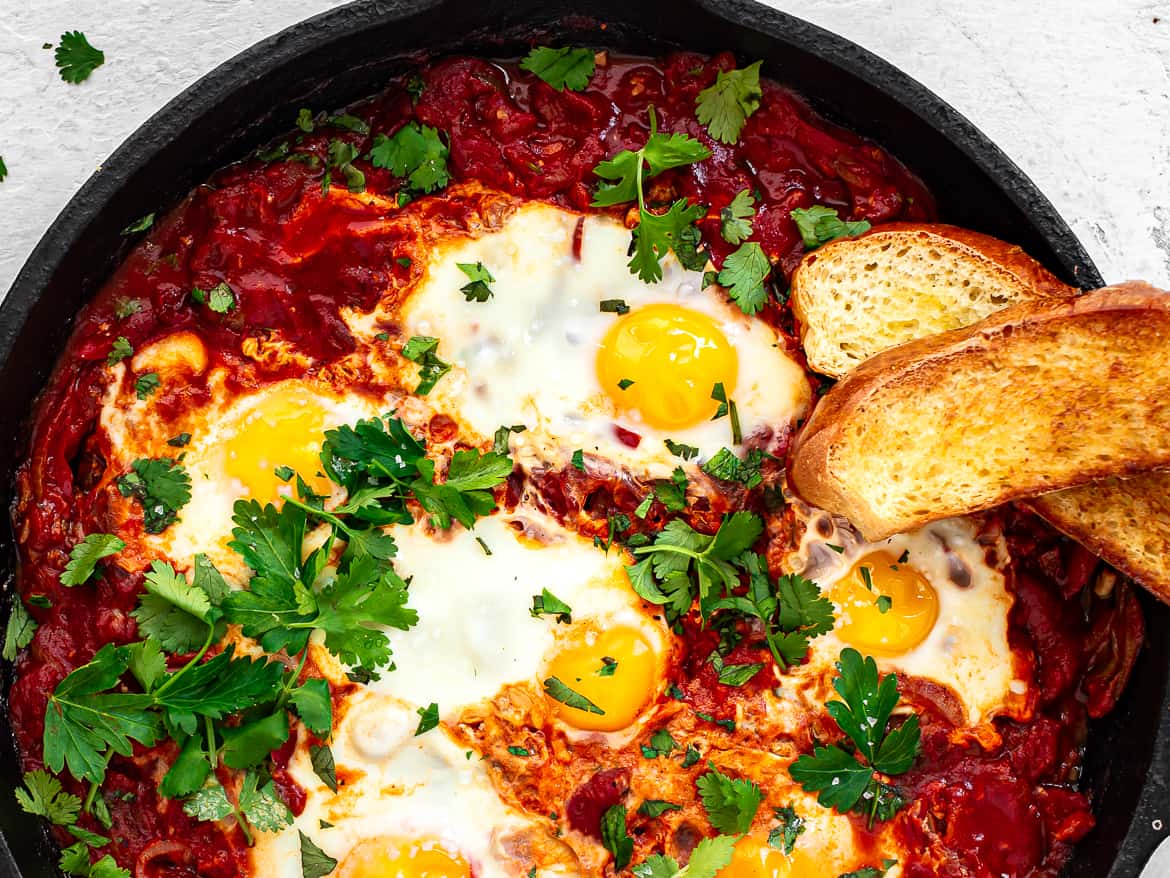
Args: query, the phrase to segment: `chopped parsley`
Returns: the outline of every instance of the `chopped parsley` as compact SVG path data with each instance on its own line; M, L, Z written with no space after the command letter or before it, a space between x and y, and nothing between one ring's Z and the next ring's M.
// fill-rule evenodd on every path
M401 354L407 359L420 365L419 382L414 392L420 396L428 395L440 379L451 370L452 366L438 357L436 352L440 339L427 336L414 336L402 347Z
M600 312L605 313L614 313L619 315L623 315L629 313L631 307L622 299L607 299L601 301L599 305Z
M666 728L655 731L647 744L639 745L643 756L647 759L654 759L667 756L680 747Z
M647 799L642 802L637 809L637 813L644 816L652 818L656 818L667 812L681 810L681 805L676 804L665 800Z
M563 683L559 678L553 676L544 680L543 687L546 694L569 707L597 715L604 715L605 711L586 697Z
M225 314L233 310L237 304L235 295L230 285L222 281L211 288L206 290L196 286L192 288L191 297L197 304L205 304L213 313Z
M703 471L714 478L730 482L737 482L749 489L755 488L762 483L763 479L761 468L766 455L761 449L751 449L743 460L725 446L700 467Z
M63 32L54 54L55 63L61 79L68 83L78 84L89 78L93 71L104 63L105 59L104 53L90 44L84 34L79 31Z
M413 735L418 736L437 727L439 723L439 712L437 702L432 702L426 708L417 708L417 713L420 718L416 729Z
M593 51L585 48L554 48L541 46L534 48L520 63L521 68L534 74L553 88L559 91L567 89L574 91L582 91L586 89L595 69L595 55Z
M519 746L508 746L506 751L510 754L519 758L527 758L531 756L530 751L526 748Z
M768 843L771 847L782 850L787 856L792 854L797 839L806 829L804 819L799 816L791 806L774 809L774 819L780 824L769 831Z
M375 167L387 169L396 176L405 179L410 193L429 193L446 186L450 178L447 163L449 150L436 129L410 122L391 136L376 134L367 158Z
M738 142L745 120L759 108L762 95L760 80L761 61L757 61L745 68L719 72L715 83L700 92L696 99L696 117L707 129L712 138L729 145Z
M594 167L594 174L604 180L593 199L592 206L605 207L636 201L639 207L639 223L632 233L630 270L646 283L656 283L662 279L661 260L673 249L685 267L701 268L707 259L694 253L700 237L695 222L705 216L707 210L702 205L692 204L685 198L676 199L664 213L654 213L647 206L643 182L669 169L692 164L710 157L710 149L687 135L658 133L656 117L652 105L649 109L650 131L646 144L637 151L625 150Z
M115 317L119 319L125 319L141 311L143 307L142 301L138 299L119 298L116 302L115 309Z
M719 382L714 384L710 398L720 403L711 420L716 420L726 416L730 417L733 444L742 444L742 433L736 403L728 398L723 383Z
M655 481L653 489L653 495L669 512L682 512L686 507L686 492L688 485L688 479L684 470L680 467L676 467L670 479Z
M359 157L359 152L353 144L339 139L332 139L328 145L326 169L322 179L322 191L325 195L330 191L334 170L339 171L346 183L347 189L352 193L364 192L366 185L365 174L353 164Z
M152 212L147 214L125 227L121 232L122 236L127 236L149 230L153 226L156 214Z
M167 440L167 444L173 447L183 447L190 443L191 438L191 434L187 432L182 432Z
M130 472L119 476L116 481L117 488L123 497L132 497L138 501L143 511L144 528L147 533L155 534L160 533L176 520L178 513L191 499L191 481L184 468L171 458L144 459L133 461Z
M913 764L920 750L919 718L913 713L897 728L889 731L888 724L899 697L896 675L880 675L873 657L863 657L856 649L847 648L842 651L837 666L839 676L834 681L834 687L843 700L827 702L826 708L852 746L837 744L815 747L813 753L802 755L789 769L790 775L808 792L818 793L818 803L842 812L853 811L867 815L870 822L889 819L905 804L897 790L878 780L875 771L887 776L904 774Z
M474 263L457 263L457 266L470 281L459 289L464 295L466 301L485 302L495 294L488 285L495 282L494 278L481 262Z
M634 842L628 833L626 823L626 810L622 805L618 804L610 807L603 813L601 821L601 838L604 846L614 857L613 868L615 874L626 868L632 857L634 846Z
M336 769L335 760L331 748L325 744L314 744L309 747L312 768L317 777L333 792L337 792L339 787L336 776Z
M698 447L681 443L677 443L667 438L664 443L669 451L683 460L688 461L698 456L699 452Z
M869 230L871 226L867 220L851 221L842 221L839 217L836 209L817 205L804 209L794 209L790 213L802 237L806 249L814 249L839 238L859 235Z
M623 378L618 381L617 386L623 391L634 385L636 383L633 379Z
M614 658L607 656L601 656L601 666L594 673L598 676L607 677L611 677L616 673L619 662Z
M158 374L154 372L149 372L138 377L135 383L135 389L136 395L139 400L146 400L161 386L161 380Z
M530 611L530 615L535 618L545 615L555 616L556 622L563 624L572 624L572 608L553 594L545 587L540 595L534 595L532 599L533 605Z
M120 336L115 339L107 356L107 364L111 366L133 355L134 350L128 340L125 336Z
M5 164L2 156L0 156L0 183L6 178L8 174L8 170Z
M586 470L582 449L576 449L571 456L571 463L573 467L583 472Z
M739 687L744 685L754 677L764 667L764 663L726 664L723 658L718 651L714 651L711 655L709 660L717 674L719 683L725 685L733 687Z
M82 541L73 546L70 552L70 559L60 577L60 582L66 586L79 586L88 581L93 574L99 560L116 554L125 548L125 543L114 534L96 533L87 535Z
M523 433L526 429L525 425L521 424L520 425L502 426L495 431L493 439L493 451L498 454L506 455L509 450L509 435L512 433Z
M335 870L339 862L325 853L302 831L298 830L300 846L302 873L303 878L324 878Z
M884 615L892 608L892 598L888 595L879 595L875 602L880 613Z

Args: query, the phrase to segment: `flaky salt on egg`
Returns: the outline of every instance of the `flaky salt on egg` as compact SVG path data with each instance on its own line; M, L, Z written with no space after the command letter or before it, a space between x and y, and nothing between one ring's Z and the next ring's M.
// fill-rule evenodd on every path
M804 371L781 349L776 332L760 320L743 314L718 288L703 289L702 273L684 269L672 254L663 259L663 279L657 284L643 283L627 267L630 232L619 221L603 216L585 216L535 202L521 207L501 229L478 238L453 239L435 248L423 279L396 315L402 342L416 335L438 338L437 356L454 366L425 397L428 404L454 418L469 439L486 442L501 425L525 425L525 432L511 434L511 448L521 465L566 461L576 449L654 477L667 475L678 463L664 440L698 447L696 465L726 447L740 451L742 443L767 443L805 413L811 396ZM466 298L459 290L469 282L459 265L482 265L494 279L487 301ZM721 403L713 397L717 386L735 405L743 442L734 442L730 416L715 418ZM405 362L401 381L408 389L417 385L417 366Z

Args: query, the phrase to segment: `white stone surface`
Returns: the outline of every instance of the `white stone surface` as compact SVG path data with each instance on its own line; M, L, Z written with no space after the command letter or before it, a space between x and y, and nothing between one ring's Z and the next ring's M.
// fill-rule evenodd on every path
M1109 282L1136 277L1170 288L1170 4L1165 0L981 0L978 4L948 0L769 0L776 6L848 37L889 60L933 89L978 125L1030 174L1075 229ZM73 193L123 139L173 96L224 60L270 33L339 4L318 0L3 0L0 28L0 152L10 172L0 187L0 292L6 292L35 243ZM81 29L107 57L88 82L74 87L58 79L51 51L41 48L66 30Z

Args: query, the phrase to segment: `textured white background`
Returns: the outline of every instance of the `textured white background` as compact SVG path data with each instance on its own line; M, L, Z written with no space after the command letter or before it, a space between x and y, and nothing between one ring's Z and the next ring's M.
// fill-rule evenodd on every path
M1170 288L1170 0L769 0L774 5L848 37L898 65L965 113L1031 175L1081 237L1108 282L1139 277ZM69 197L127 135L172 97L222 61L277 30L339 4L321 0L0 0L0 153L10 170L0 186L0 293L6 292L33 246ZM65 29L81 29L106 55L106 64L81 86L61 82L43 42L54 42Z

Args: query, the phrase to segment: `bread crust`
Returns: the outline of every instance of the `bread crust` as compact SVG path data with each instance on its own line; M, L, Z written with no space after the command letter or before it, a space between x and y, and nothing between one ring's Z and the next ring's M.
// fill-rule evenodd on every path
M935 391L931 374L963 369L974 356L996 351L997 346L1019 345L1026 336L1069 321L1105 317L1121 334L1137 320L1148 327L1153 320L1170 335L1170 296L1143 282L1130 282L1074 297L1065 296L1027 301L1005 309L969 327L918 339L877 354L857 367L822 399L797 437L788 462L789 484L807 502L849 518L868 540L879 539L945 517L972 512L1012 500L1083 484L1093 480L1170 466L1170 441L1151 441L1142 453L1069 469L1055 461L1045 479L1030 478L995 487L990 498L959 507L940 508L903 515L894 520L884 518L861 499L851 485L843 484L832 467L835 453L866 454L864 449L841 449L844 424L882 403L882 395L894 388L910 388L925 397ZM1108 381L1108 376L1086 374L1085 381ZM1019 413L1004 411L1004 418L1015 418Z

